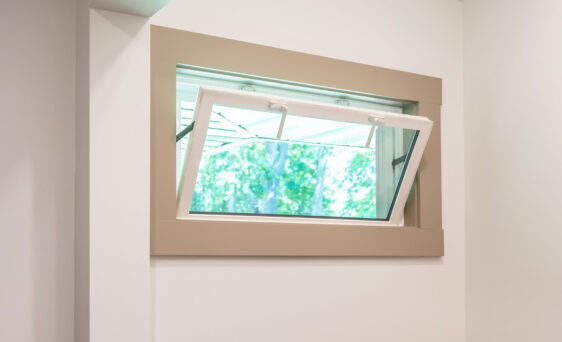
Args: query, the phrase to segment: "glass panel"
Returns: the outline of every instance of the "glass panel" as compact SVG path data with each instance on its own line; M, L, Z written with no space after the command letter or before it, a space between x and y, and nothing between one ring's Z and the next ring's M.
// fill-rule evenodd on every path
M267 112L222 106L214 106L193 201L192 211L261 215L297 215L329 217L352 217L383 220L388 218L407 160L405 156L415 141L416 131L387 127L377 127L370 146L365 148L370 126L291 115L287 116L281 140L275 140L281 116L276 112ZM372 95L235 73L190 66L178 65L176 69L176 135L193 121L193 114L200 86L205 85L287 97L332 104L401 113L408 103L376 97ZM278 212L266 211L264 195L266 189L264 174L271 178L273 174L265 170L272 144L276 146L276 151L287 149L287 158L284 171L279 175ZM178 186L188 146L189 134L176 144L176 170ZM322 209L319 215L319 189L314 199L307 197L313 184L316 190L317 178L324 179L322 195ZM225 189L234 184L233 180L238 183L235 195L227 199ZM222 158L233 158L231 164L223 165L218 161ZM245 201L257 203L251 211L241 202ZM325 159L326 164L323 176L318 163ZM374 179L364 179L360 182L356 178L374 174ZM289 207L295 210L289 212L282 210ZM207 182L214 182L206 190ZM229 207L226 203L240 203ZM218 185L225 187L219 192ZM371 211L366 211L367 202ZM355 200L355 208L350 207Z
M288 115L281 139L275 140L281 117L279 113L265 112L214 105L211 116L211 123L204 147L190 212L197 213L323 217L388 220L397 189L404 171L393 160L409 151L415 140L405 138L416 132L390 127L377 127L370 147L365 148L371 126L299 116Z
M360 147L365 147L371 127L372 126L339 121L327 120L302 116L288 115L283 130L283 139L314 143L318 143Z
M240 90L265 94L269 94L305 100L360 108L380 110L397 113L403 113L403 107L405 103L393 100L380 98L369 94L364 94L317 86L224 71L185 65L176 65L176 135L192 121L192 117L199 90L201 85ZM189 137L185 136L177 145L176 154L176 187L178 187ZM272 132L270 127L252 127L255 132L260 132L259 136L274 137L278 131ZM349 141L341 144L355 146L362 146L363 142L359 138L357 142ZM285 130L289 135L290 131L286 128L291 126L292 118L288 116ZM218 146L217 142L209 141L205 147ZM303 126L306 118L299 118ZM347 137L354 137L350 133ZM365 134L361 131L361 137Z
M277 112L266 112L227 106L215 105L212 110L205 148L209 148L213 147L211 142L217 142L219 147L230 143L252 138L274 138L277 134L281 118L281 114Z
M393 127L381 126L377 126L370 146L375 149L378 163L377 174L377 215L380 217L390 214L405 168L404 167L408 161L408 155L413 147L418 131Z
M270 94L290 98L361 108L379 110L398 113L403 113L404 102L374 96L370 94L359 93L337 89L329 88L306 84L237 73L193 66L181 65L177 65L176 70L177 85L178 91L185 86L196 85L202 85L211 86L228 89L233 89L266 94Z
M192 85L183 89L180 96L176 96L176 136L192 123L195 106L195 102L197 97L199 87ZM181 173L185 160L190 134L188 134L176 143L176 188L178 187L181 175Z

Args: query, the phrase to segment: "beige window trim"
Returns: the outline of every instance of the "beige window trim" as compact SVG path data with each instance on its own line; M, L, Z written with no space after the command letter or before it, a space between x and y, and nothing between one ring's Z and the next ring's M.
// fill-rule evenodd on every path
M441 166L440 133L441 81L436 78L269 47L152 25L151 30L151 255L294 256L443 256L443 233L441 219ZM432 120L434 125L421 162L414 188L404 211L404 227L375 226L371 223L363 225L340 225L313 223L257 222L194 220L176 219L176 120L176 64L184 64L348 90L416 103L411 110Z

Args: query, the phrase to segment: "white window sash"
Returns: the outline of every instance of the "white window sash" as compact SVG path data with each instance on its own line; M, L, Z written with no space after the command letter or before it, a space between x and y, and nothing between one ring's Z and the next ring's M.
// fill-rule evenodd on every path
M319 221L326 224L364 224L370 222L377 226L384 225L397 226L403 223L403 211L420 162L432 128L433 122L425 117L392 113L382 111L326 104L276 96L205 86L201 86L199 93L193 117L195 122L194 129L190 134L177 196L177 219L183 219L245 221L270 222L295 222L310 223ZM412 151L388 221L372 220L374 221L360 221L341 218L303 218L299 217L219 215L205 214L193 214L189 213L210 119L214 105L232 106L262 111L272 111L272 108L285 108L292 115L369 125L387 126L420 131L419 132ZM282 111L274 110L278 112L282 116Z

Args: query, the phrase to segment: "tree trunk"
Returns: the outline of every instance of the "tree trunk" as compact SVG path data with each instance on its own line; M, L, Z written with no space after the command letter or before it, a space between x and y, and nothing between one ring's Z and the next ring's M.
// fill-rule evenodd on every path
M266 182L264 208L264 213L269 214L276 214L278 205L278 196L280 179L285 169L286 162L288 158L288 149L289 145L285 143L267 142L267 150L270 169L270 177L267 178Z
M230 188L227 197L223 199L224 201L223 205L228 213L231 213L235 212L235 208L236 194L237 188L236 184L230 184ZM227 170L231 170L233 168L235 161L234 162L234 157L232 153L229 153L228 159L226 167Z
M236 212L235 211L235 199L237 189L236 185L231 185L231 194L227 199L227 212L232 213Z
M323 201L324 181L325 177L327 160L329 154L326 147L323 146L318 148L317 157L316 182L314 193L312 199L311 216L318 216L322 215L323 207Z

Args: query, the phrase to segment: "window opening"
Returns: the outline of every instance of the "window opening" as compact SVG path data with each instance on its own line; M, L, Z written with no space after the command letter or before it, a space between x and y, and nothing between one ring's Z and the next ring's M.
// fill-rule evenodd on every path
M245 84L234 91L184 82L185 70L178 74L178 96L177 134L178 218L230 215L250 217L294 217L386 221L392 224L399 224L402 218L403 208L431 128L431 121L422 117L396 114L403 110L394 102L362 102L360 107L341 106L342 97L328 97L323 93L318 96L330 105L300 99L296 96L289 98L268 95L273 86L258 94L255 87ZM202 94L209 94L206 104L201 104ZM234 83L227 83L230 89L236 88ZM314 94L307 93L304 97L311 98ZM184 94L191 91L191 99ZM192 101L195 93L199 100ZM284 90L299 93L295 89ZM200 146L192 146L194 140ZM355 102L365 100L353 98ZM302 112L305 107L310 113ZM420 143L420 131L423 136Z

